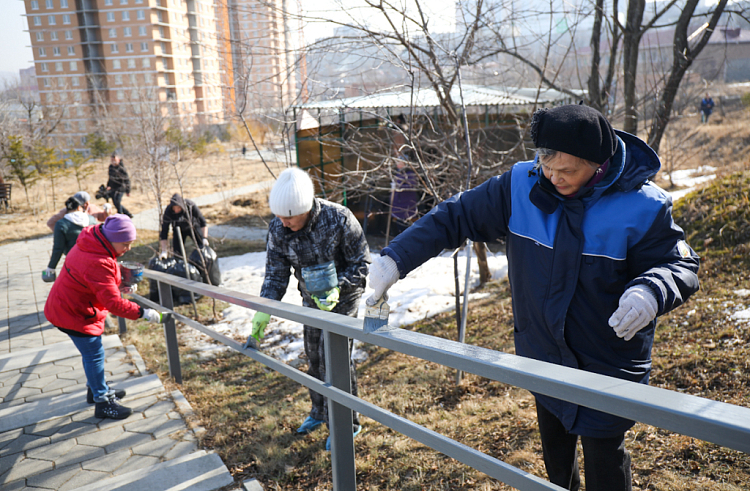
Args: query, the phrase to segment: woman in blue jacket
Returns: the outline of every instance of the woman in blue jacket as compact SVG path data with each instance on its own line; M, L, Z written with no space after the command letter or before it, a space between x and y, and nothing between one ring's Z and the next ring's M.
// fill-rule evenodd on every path
M656 317L681 305L698 287L699 256L685 243L683 230L673 222L671 197L651 182L661 166L657 155L646 143L634 136L614 129L598 111L580 104L537 110L532 119L530 132L538 153L533 161L517 163L512 169L442 203L391 242L370 268L370 283L375 292L368 304L380 298L392 284L444 249L458 247L466 238L487 243L505 236L514 316L514 335L517 355L640 383L648 383ZM535 393L545 463L551 482L570 490L578 490L580 485L575 446L580 436L584 450L586 490L631 490L630 456L624 445L624 434L635 422Z

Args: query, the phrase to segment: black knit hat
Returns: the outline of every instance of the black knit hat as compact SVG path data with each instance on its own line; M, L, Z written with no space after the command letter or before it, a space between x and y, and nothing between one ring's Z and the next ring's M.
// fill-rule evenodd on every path
M563 152L582 158L601 165L614 155L617 148L617 138L613 128L603 115L595 109L582 105L564 105L551 108L538 109L533 115L531 123L531 136L535 146L539 148L546 148Z

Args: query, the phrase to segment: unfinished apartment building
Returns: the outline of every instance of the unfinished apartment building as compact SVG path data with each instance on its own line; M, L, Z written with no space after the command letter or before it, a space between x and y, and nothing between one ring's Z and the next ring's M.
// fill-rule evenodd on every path
M294 0L231 0L230 7L232 20L231 27L237 108L250 116L277 113L295 102L296 86L293 47L293 36L299 36L299 29L289 29L289 10L296 7Z
M228 45L229 12L225 0L24 0L42 105L48 113L62 115L54 134L52 144L61 150L84 148L86 135L114 122L121 128L141 123L146 113L157 113L163 116L165 124L178 119L185 131L197 126L221 123L225 121L224 90L233 85L232 63ZM225 26L228 32L218 31Z

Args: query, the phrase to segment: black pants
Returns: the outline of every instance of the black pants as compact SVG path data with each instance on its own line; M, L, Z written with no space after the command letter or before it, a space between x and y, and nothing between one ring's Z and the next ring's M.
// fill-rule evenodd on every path
M172 245L174 253L180 255L182 254L178 235L176 231L177 230L173 230L173 236ZM180 226L179 229L183 239L183 242L185 245L188 238L192 239L192 234L190 226ZM195 228L197 229L193 229L195 233L195 241L196 239L195 247L198 248L202 247L204 238L201 233L200 229Z
M305 325L303 327L305 353L308 359L308 374L321 381L325 381L326 371L323 330ZM312 405L310 417L328 422L328 409L327 398L310 389L309 393ZM348 295L345 299L334 308L333 312L353 317L357 317L358 306L361 295L355 295L356 299ZM353 346L353 340L349 338L349 360L352 395L358 396L357 380L354 362L351 358L351 354ZM360 425L358 413L353 410L353 425ZM317 308L314 304L311 308Z
M124 193L120 191L112 191L110 194L114 205L118 213L127 215L132 218L132 215L121 203Z
M624 433L613 438L603 438L581 437L584 455L586 491L631 491L632 484L630 455L624 447ZM536 407L546 469L551 482L571 491L579 490L581 484L577 456L577 447L578 435L568 433L558 418L545 408L537 400Z

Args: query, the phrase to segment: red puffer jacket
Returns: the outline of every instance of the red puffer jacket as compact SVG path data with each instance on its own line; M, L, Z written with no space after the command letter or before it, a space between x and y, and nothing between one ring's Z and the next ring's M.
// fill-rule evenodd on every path
M120 267L117 263L115 250L101 231L101 225L94 225L86 228L81 232L75 245L66 257L62 270L51 290L45 305L44 313L48 321L55 326L97 336L102 334L108 310L115 315L129 319L136 319L142 316L142 308L133 302L121 298L118 286L121 281Z

